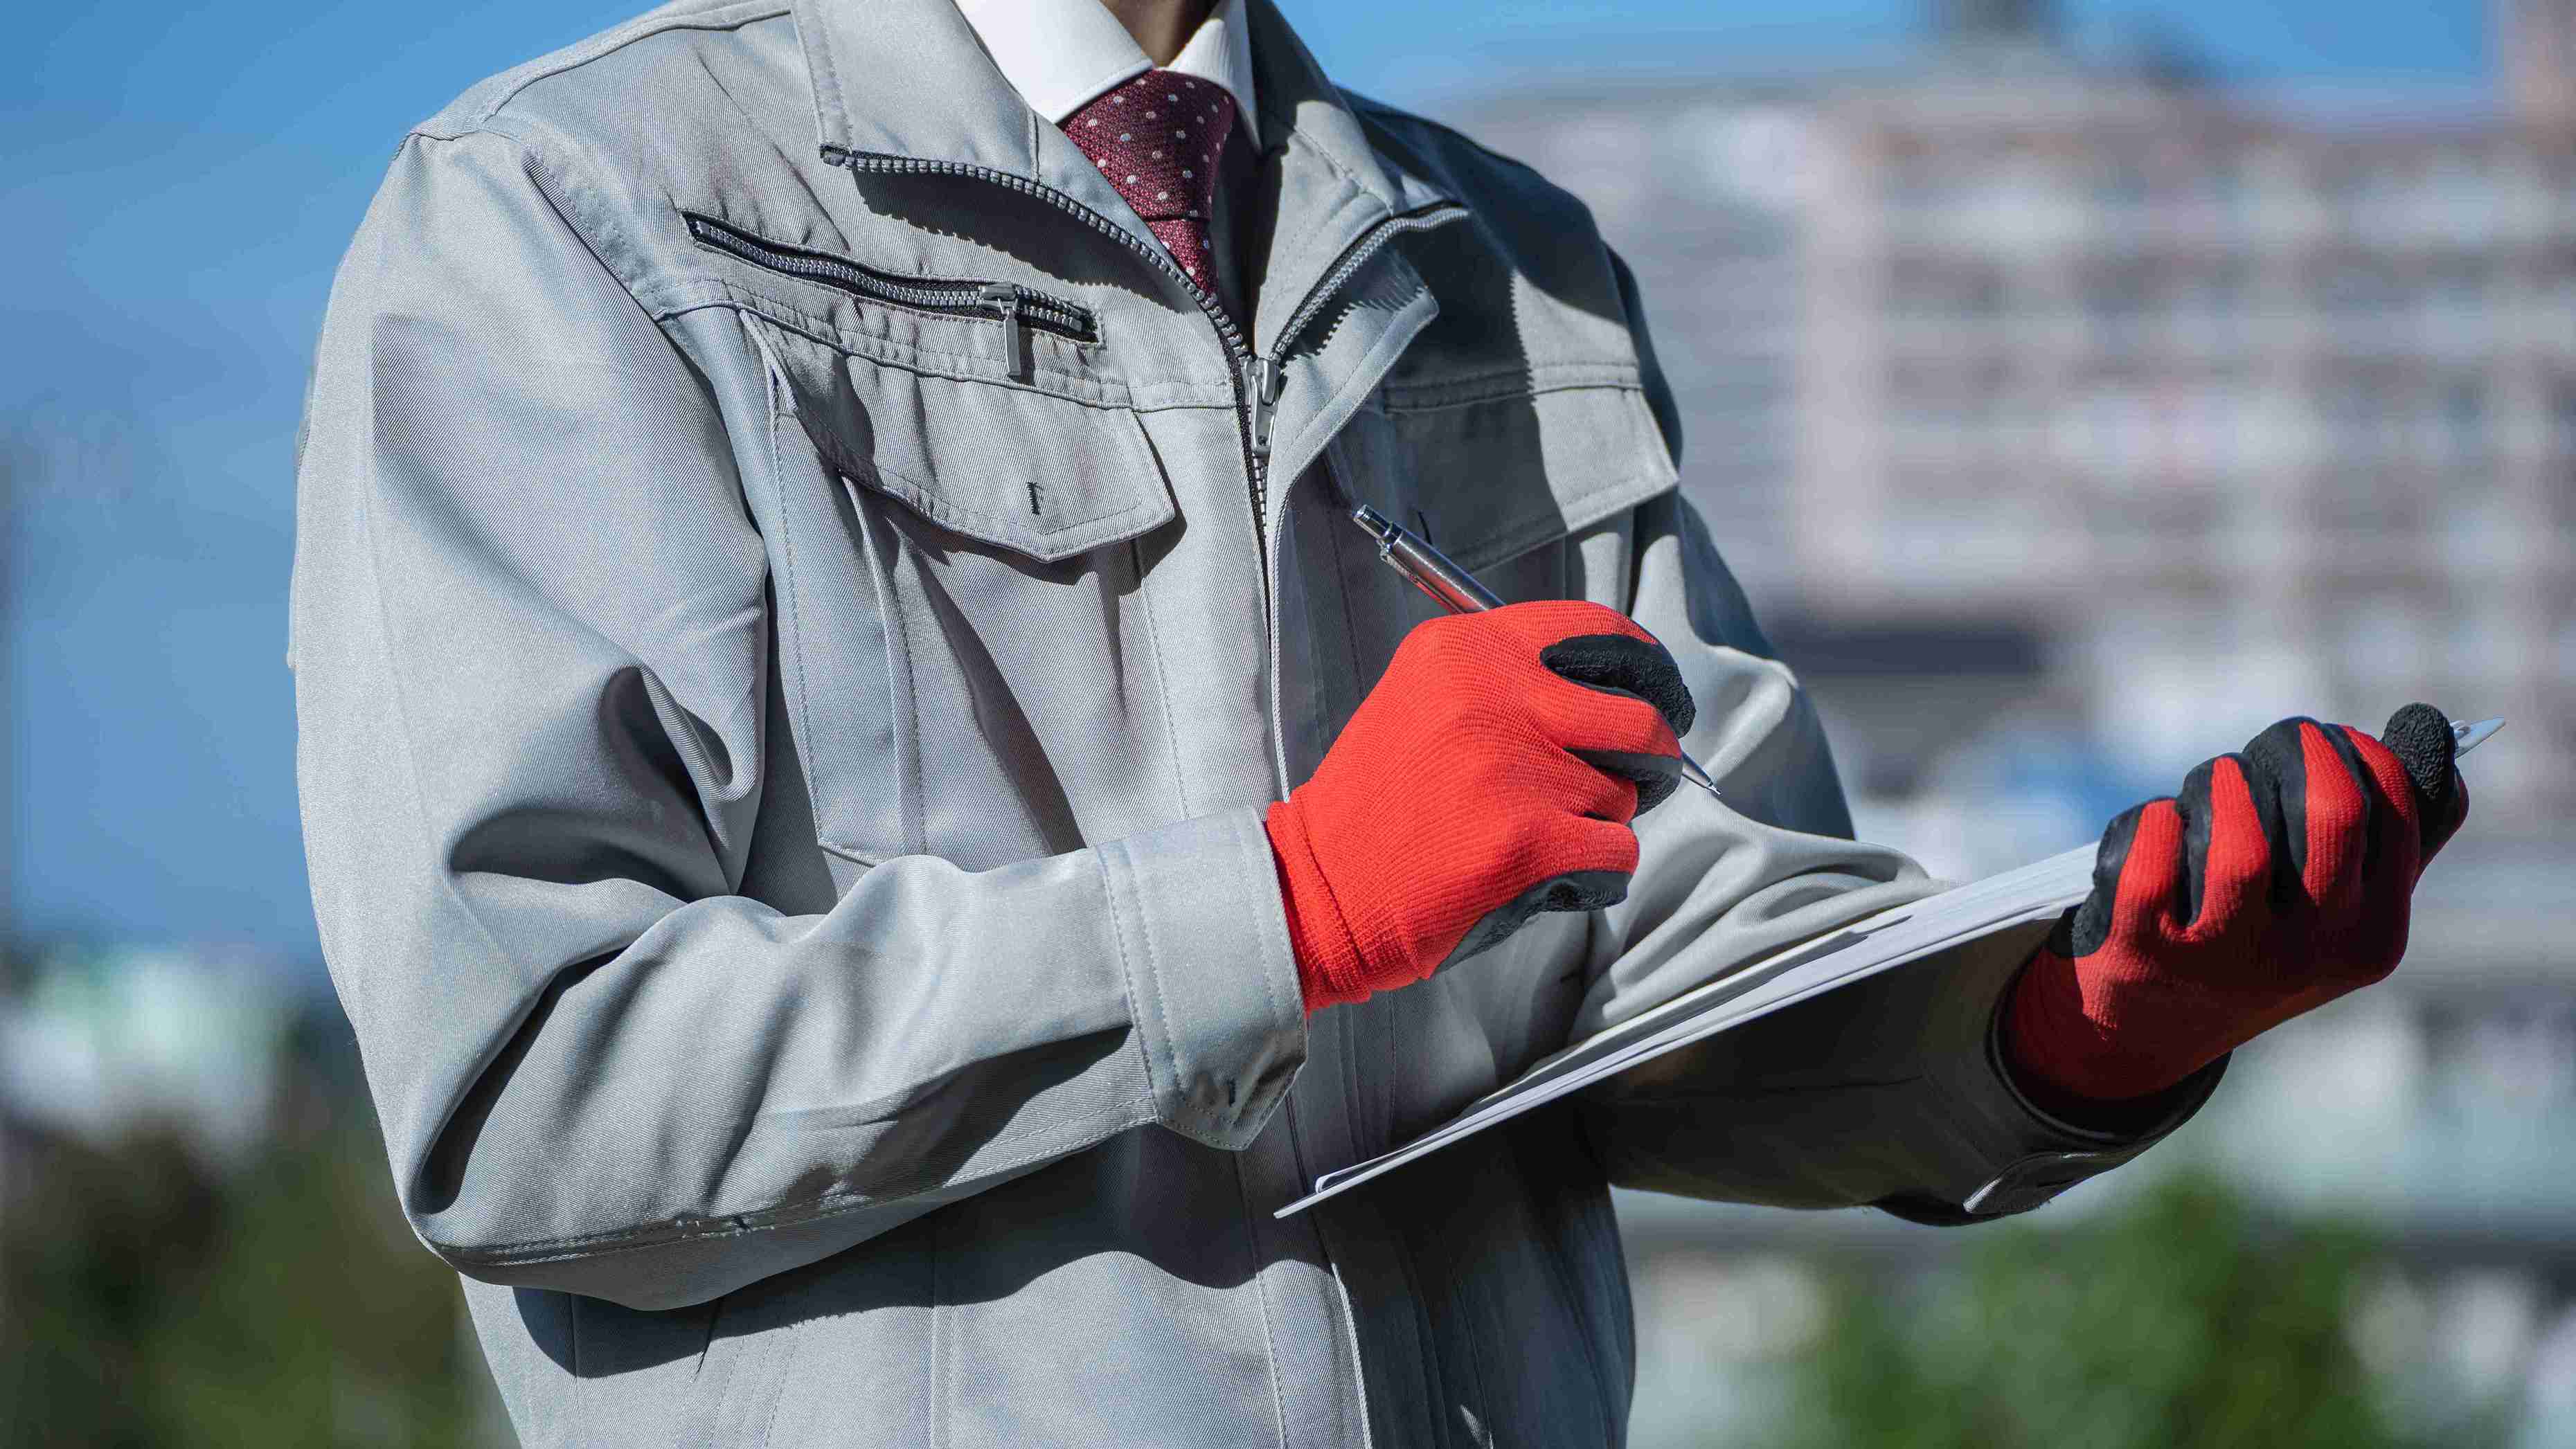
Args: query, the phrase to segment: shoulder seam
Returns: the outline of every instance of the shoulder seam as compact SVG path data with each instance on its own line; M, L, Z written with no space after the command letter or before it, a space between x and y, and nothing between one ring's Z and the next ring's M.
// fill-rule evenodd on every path
M547 56L528 62L521 73L505 72L485 84L507 80L512 83L452 129L439 129L439 116L412 127L414 133L451 140L485 125L530 86L598 60L639 41L675 30L730 30L791 13L791 6L778 0L741 0L706 11L640 17Z
M635 285L610 259L596 236L583 223L571 196L580 179L568 174L568 168L536 142L488 116L483 122L449 133L413 132L414 139L459 143L486 136L508 145L517 153L534 193L590 255L591 261L661 330L663 319L636 294Z

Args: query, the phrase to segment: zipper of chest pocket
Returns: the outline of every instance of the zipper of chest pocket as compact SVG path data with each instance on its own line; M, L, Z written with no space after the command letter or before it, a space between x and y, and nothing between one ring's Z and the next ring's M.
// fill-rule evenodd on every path
M827 149L826 160L858 173L958 175L983 180L1048 203L1119 243L1180 284L1213 326L1231 361L1230 378L1242 427L1240 431L1266 612L1270 606L1266 507L1271 423L1285 377L1279 358L1256 355L1232 316L1160 247L1147 243L1075 197L1015 174L973 164L855 152ZM1324 279L1304 297L1280 337L1280 353L1377 250L1399 233L1435 226L1468 214L1461 203L1445 202L1381 219L1348 246Z
M1096 319L1088 309L1015 284L994 281L909 278L882 272L845 258L773 242L707 216L683 212L689 231L699 244L766 270L815 282L861 298L916 311L997 320L1005 327L1004 354L1013 375L1019 375L1023 326L1081 342L1097 341Z

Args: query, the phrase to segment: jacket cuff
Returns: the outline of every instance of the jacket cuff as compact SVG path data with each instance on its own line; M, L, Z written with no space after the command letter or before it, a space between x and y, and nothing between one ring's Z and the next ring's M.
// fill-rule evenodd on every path
M1306 1057L1305 1015L1273 855L1258 809L1247 807L1171 824L1098 847L1112 927L1157 1118L1164 1126L1211 1147L1239 1151L1258 1136Z
M1950 1191L1906 1194L1879 1200L1874 1206L1908 1220L1939 1225L1961 1225L2015 1215L2042 1206L2070 1187L2135 1158L2188 1121L2213 1094L2230 1058L2222 1056L2160 1095L2159 1110L2132 1130L2109 1131L2068 1121L2035 1105L2014 1081L2003 1052L2003 1011L2023 958L2004 955L1965 975L1952 1001L1949 1070L1936 1069L1955 1112L1955 1125L1972 1147L1969 1157L1989 1165L1981 1175L1949 1185Z

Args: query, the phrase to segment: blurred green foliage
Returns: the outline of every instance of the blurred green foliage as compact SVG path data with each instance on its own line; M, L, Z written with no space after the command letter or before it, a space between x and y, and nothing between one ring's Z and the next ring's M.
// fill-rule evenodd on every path
M1911 1281L1884 1283L1847 1271L1835 1274L1822 1334L1796 1362L1783 1426L1786 1445L1916 1449L2371 1449L2432 1441L2391 1411L2397 1394L2360 1359L2346 1331L2356 1290L2384 1265L2370 1236L2347 1226L2258 1222L2239 1198L2212 1180L2182 1176L2161 1182L2117 1214L2067 1227L2012 1227L1974 1235L1951 1264ZM2489 1438L2477 1425L2447 1425L2437 1440L2452 1449Z
M282 1129L251 1158L217 1175L198 1163L176 1132L143 1129L106 1148L24 1131L11 1133L7 1200L0 1213L0 1446L395 1446L410 1449L484 1442L489 1436L453 1274L416 1244L393 1206L382 1150L357 1088L290 1078Z

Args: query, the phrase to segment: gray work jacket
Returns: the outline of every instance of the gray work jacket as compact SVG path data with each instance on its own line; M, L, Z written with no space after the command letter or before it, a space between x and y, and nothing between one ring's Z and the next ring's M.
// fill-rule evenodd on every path
M1677 427L1628 276L1566 193L1450 131L1335 89L1266 0L1251 5L1264 146L1247 224L1253 315L1240 330L1197 298L1100 173L1004 83L949 0L685 1L479 86L405 139L335 283L301 439L292 633L309 863L327 961L358 1038L410 1224L457 1271L516 1429L528 1445L1609 1445L1624 1437L1633 1337L1609 1183L1792 1206L1884 1205L1943 1220L2013 1211L2140 1148L2059 1127L2018 1100L1988 1054L2003 960L1925 971L1477 1140L1306 1216L1271 1217L1315 1177L1409 1137L1575 1036L1935 885L1900 854L1856 842L1818 722L1676 487ZM1700 706L1688 744L1726 793L1682 792L1639 822L1643 862L1624 905L1549 917L1431 982L1305 1017L1261 811L1309 772L1428 604L1334 515L1337 496L1419 523L1506 597L1585 596L1628 612L1672 646Z

